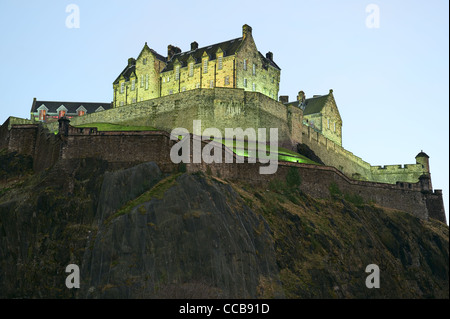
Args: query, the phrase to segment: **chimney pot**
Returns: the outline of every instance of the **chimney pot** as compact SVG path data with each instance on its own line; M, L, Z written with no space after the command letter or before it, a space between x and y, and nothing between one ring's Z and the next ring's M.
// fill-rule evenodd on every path
M273 61L273 53L269 51L269 52L266 53L266 58L270 60L271 61Z
M174 55L178 53L181 53L181 49L178 47L172 45L168 45L168 52L167 57L168 55L168 60L170 60L173 56Z
M279 102L284 103L288 103L289 101L289 96L285 95L280 95L279 98Z
M195 41L191 43L191 51L199 49L198 48L198 43Z
M252 34L252 29L249 25L245 24L244 26L243 24L243 38L245 39L246 36L249 35L251 36Z

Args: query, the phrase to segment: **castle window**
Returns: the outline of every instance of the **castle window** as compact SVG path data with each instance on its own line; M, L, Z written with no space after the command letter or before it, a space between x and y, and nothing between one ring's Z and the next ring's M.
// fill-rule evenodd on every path
M200 83L196 83L196 88L200 88Z
M327 128L330 129L330 119L327 119Z
M135 90L135 79L132 79L131 84L131 90Z
M65 116L66 112L67 111L61 110L59 112L59 118L61 118Z
M212 80L210 80L210 88L213 88L214 86L214 81Z
M221 70L223 66L223 58L224 57L220 56L218 58L218 69Z
M148 90L149 84L149 75L147 74L146 76L145 89Z
M169 95L173 94L173 90L169 90Z
M125 84L126 83L122 82L120 88L120 93L123 93L124 92L124 88Z
M192 77L193 75L193 71L194 63L190 63L189 66L189 76Z
M252 74L255 75L256 75L256 64L253 64L252 69Z
M78 116L82 116L85 115L85 111L81 110L79 111L78 112Z
M248 79L244 78L244 85L243 83L244 87L247 87L247 80Z
M243 61L243 69L246 70L247 70L247 61L245 58Z
M133 98L132 101L132 103L136 103L136 98Z
M180 72L180 68L178 65L175 70L175 80L179 80Z
M256 85L254 82L252 85L252 90L255 91L256 91Z
M230 84L229 77L230 76L226 76L224 81L225 85L229 85Z
M144 75L141 75L141 80L140 87L142 88L144 85Z
M208 69L208 61L206 58L203 62L203 73L207 73Z
M170 82L170 77L167 77L167 82Z
M147 63L147 58L144 58L143 60L143 64L146 65Z
M166 80L165 81L165 76L162 81L164 84Z
M124 104L124 102L122 100L120 103L120 106L123 106Z
M186 87L182 87L182 92L185 92L186 91Z

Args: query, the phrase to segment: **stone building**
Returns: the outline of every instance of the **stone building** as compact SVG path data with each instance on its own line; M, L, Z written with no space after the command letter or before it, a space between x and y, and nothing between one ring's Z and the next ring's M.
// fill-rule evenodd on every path
M331 88L328 95L315 95L311 98L307 98L303 91L299 92L296 101L285 103L286 105L299 106L303 111L303 124L312 128L323 135L323 136L342 147L342 120L335 100L333 95L333 91Z
M30 113L30 119L33 121L38 121L47 123L56 122L60 118L65 117L71 119L75 117L82 116L110 109L112 106L111 102L98 103L86 102L75 102L53 101L38 101L34 97Z
M281 68L273 61L273 52L268 52L265 56L258 51L252 35L252 28L247 25L243 25L242 37L199 48L198 42L192 42L189 51L182 52L180 48L172 45L168 46L167 56L162 56L145 44L137 59L130 58L126 67L113 83L114 97L113 105L116 107L199 88L213 88L217 87L234 88L242 88L247 91L259 92L276 100L278 96Z

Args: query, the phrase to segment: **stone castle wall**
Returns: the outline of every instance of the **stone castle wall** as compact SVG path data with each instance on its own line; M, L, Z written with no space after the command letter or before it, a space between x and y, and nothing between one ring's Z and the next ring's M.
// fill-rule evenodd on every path
M170 150L177 141L170 140L170 134L164 131L124 132L99 132L94 128L77 128L69 126L67 133L54 134L45 129L40 125L12 125L8 135L5 136L4 127L0 128L1 139L8 138L8 150L33 155L35 171L41 171L51 166L59 160L94 157L106 160L111 164L111 168L126 167L145 162L153 161L158 164L163 172L170 173L178 170L179 165L172 162L170 158ZM330 198L330 193L329 189L331 184L336 184L343 193L356 194L368 202L373 202L379 205L405 211L423 219L431 217L446 222L442 199L442 191L424 192L419 182L408 186L399 182L395 185L353 180L334 167L285 162L279 162L277 173L266 175L260 174L259 168L268 164L252 163L237 163L235 154L233 163L225 163L225 152L231 152L221 144L222 151L222 163L192 163L192 153L190 162L186 166L188 172L202 171L230 181L242 181L263 187L268 187L268 183L274 179L284 180L291 166L297 168L302 180L300 188L306 193L316 198ZM204 147L208 142L204 141L200 144Z
M410 184L417 183L420 176L428 172L419 164L392 165L378 166L371 166L371 165L349 151L345 150L343 147L328 139L318 132L305 124L302 128L303 135L302 140L326 165L337 168L347 176L353 179L392 184L399 182Z
M220 129L224 133L224 128L267 128L267 139L269 135L269 128L278 128L278 137L281 145L291 148L301 141L301 126L302 114L300 109L285 105L258 92L249 92L242 89L222 88L196 89L141 102L134 104L107 110L72 119L71 126L95 123L115 123L154 127L154 128L171 132L171 130L178 127L187 129L192 132L192 120L201 120L202 128L214 127ZM50 131L57 131L57 123L47 124Z

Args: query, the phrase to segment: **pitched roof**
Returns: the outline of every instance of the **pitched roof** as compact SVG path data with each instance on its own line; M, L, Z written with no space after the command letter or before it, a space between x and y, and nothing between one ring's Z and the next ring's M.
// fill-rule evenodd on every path
M119 75L113 83L113 84L117 84L118 83L121 76L124 76L125 80L125 81L129 81L130 76L134 73L136 68L136 64L134 60L134 63L130 64L128 64L125 68Z
M224 52L224 57L234 55L242 42L242 37L230 40L189 51L177 53L173 55L166 66L162 71L163 72L173 70L174 62L178 59L182 66L186 66L188 62L187 62L190 56L194 57L195 63L201 62L202 56L205 51L208 55L210 60L216 60L216 53L219 48Z
M421 152L416 155L416 159L418 157L424 157L429 158L429 156L421 150Z
M326 95L316 96L307 99L306 98L302 105L300 105L299 101L295 101L287 103L285 104L300 107L304 110L303 113L305 115L320 113L325 105L328 99L329 94Z
M318 96L311 98L305 99L304 104L304 110L303 114L306 115L318 113L320 113L325 105L328 99L328 94L326 95Z
M46 113L57 113L57 109L63 106L67 109L67 113L77 114L77 109L81 107L81 106L85 108L87 113L94 113L98 108L103 107L104 110L110 109L112 106L111 102L100 103L96 102L74 102L52 101L34 101L31 109L31 113L37 113L39 108L43 105L48 109Z
M261 54L262 53L258 51L258 52L260 55L260 56L265 63L269 64L275 68L279 70L281 70L277 64L272 60L265 57Z

